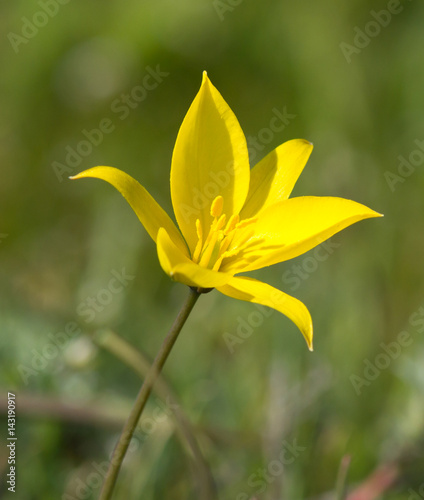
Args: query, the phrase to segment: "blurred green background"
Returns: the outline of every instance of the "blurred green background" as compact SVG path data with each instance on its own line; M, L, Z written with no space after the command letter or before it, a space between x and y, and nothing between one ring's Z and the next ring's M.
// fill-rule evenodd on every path
M252 165L286 139L307 138L316 146L293 194L349 197L385 214L385 218L362 222L331 238L331 245L254 275L303 300L314 319L315 351L310 353L295 326L285 316L213 293L201 297L163 372L178 402L168 403L165 390L154 395L128 453L114 499L206 499L203 462L192 458L173 418L172 403L185 414L217 484L216 498L228 500L269 499L332 499L342 456L352 457L347 480L351 500L424 498L424 296L423 292L424 204L424 57L423 4L417 0L367 2L210 0L100 1L19 0L1 3L0 224L0 292L1 398L0 497L25 500L90 499L98 497L101 471L139 388L141 378L106 348L117 344L116 334L153 358L187 293L185 286L171 282L158 265L155 247L124 199L106 183L93 180L70 182L67 176L97 164L117 166L139 180L171 214L169 173L172 150L180 124L199 87L204 69L236 114L249 141ZM5 403L8 391L17 394L17 494L8 493ZM115 274L122 276L122 290L110 291L110 281ZM270 128L279 112L288 122L276 132ZM154 72L158 85L146 91L145 77Z

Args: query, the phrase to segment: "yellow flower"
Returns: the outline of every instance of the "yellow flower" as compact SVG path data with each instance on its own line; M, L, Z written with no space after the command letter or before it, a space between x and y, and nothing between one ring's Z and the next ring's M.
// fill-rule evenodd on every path
M344 228L360 220L381 215L365 206L346 199L331 197L297 197L289 199L290 194L312 151L312 144L305 140L296 139L286 142L275 149L250 170L246 140L235 115L204 72L201 87L186 115L179 131L173 153L170 178L172 203L179 229L144 187L127 174L113 167L100 166L89 169L71 178L93 177L105 180L115 187L126 199L157 246L158 258L163 269L172 279L204 291L214 288L228 296L274 308L288 317L298 326L312 351L312 318L303 303L279 290L250 277L236 275L291 259L306 252Z

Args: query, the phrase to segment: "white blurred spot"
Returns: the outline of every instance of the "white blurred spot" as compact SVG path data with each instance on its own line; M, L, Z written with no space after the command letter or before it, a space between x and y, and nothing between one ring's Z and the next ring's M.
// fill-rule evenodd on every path
M86 337L82 336L69 343L69 344L65 350L64 355L65 360L68 365L76 369L80 369L85 367L93 360L97 353L97 347Z

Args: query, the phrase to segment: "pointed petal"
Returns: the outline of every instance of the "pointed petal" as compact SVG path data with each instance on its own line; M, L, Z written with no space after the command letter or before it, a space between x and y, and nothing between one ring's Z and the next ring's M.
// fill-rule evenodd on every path
M225 285L217 288L221 293L237 299L255 303L273 308L286 316L294 322L303 335L309 348L312 352L312 343L313 335L312 320L309 312L305 305L297 299L269 285L251 278L245 277L234 277Z
M224 200L223 212L229 216L240 211L247 196L250 174L247 147L244 135L235 115L204 72L201 87L184 119L178 134L173 154L171 172L171 197L177 221L192 253L197 243L196 219L200 219L203 228L208 231L211 221L210 211L211 203L220 194Z
M163 270L174 280L180 282L189 286L193 286L203 288L214 288L225 284L232 278L231 274L214 271L200 266L192 262L173 242L164 228L161 228L158 233L157 245L158 257Z
M101 179L109 183L117 189L124 197L130 205L152 239L156 242L157 238L157 234L160 227L165 228L175 244L183 254L188 255L187 247L180 233L174 223L168 215L147 191L143 186L130 176L122 171L113 167L102 166L98 166L82 172L70 178L77 179L88 177Z
M313 145L308 141L301 139L296 139L285 142L270 153L257 164L251 171L249 191L245 204L240 215L242 219L253 217L269 206L279 201L287 199L290 195L296 182L302 171L313 149Z
M332 197L298 197L283 201L269 207L260 214L255 224L251 225L246 229L254 230L254 234L237 255L224 261L221 267L222 271L236 273L258 269L291 259L306 252L348 226L363 219L382 216L376 212L363 205L347 199ZM242 241L243 231L236 237ZM232 244L237 245L237 240Z

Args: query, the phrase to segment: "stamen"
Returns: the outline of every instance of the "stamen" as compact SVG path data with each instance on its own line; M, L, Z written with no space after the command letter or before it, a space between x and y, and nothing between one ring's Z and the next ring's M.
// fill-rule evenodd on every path
M221 246L225 240L224 239L225 237L223 231L218 231L218 236L214 245L213 251L210 258L208 265L209 268L214 268L218 258L219 261L219 259Z
M251 239L254 235L254 231L252 230L247 232L243 235L241 239L236 242L235 246L229 250L225 250L230 246L228 244L225 249L223 248L224 252L221 255L222 259L227 258L235 257L237 255L242 251L246 249L246 247L251 245L252 243Z
M236 228L239 229L244 228L251 224L255 223L258 220L256 219L258 218L255 217L251 218L245 219L240 222L239 221L236 225Z
M220 232L214 232L210 240L210 241L205 248L200 260L199 265L207 268L209 264L212 254L215 248L215 245L218 239Z
M217 259L212 269L218 271L220 267L223 260L227 253L227 250L232 242L234 234L226 234L226 231L222 232L223 236L223 237L220 241L219 249L217 249L216 255Z
M255 233L254 230L250 230L250 231L245 232L239 240L237 240L237 245L236 243L235 250L236 248L239 252L243 247L245 245L246 245Z
M227 234L233 230L234 230L239 221L240 218L238 214L234 215L232 215L229 220L224 232Z
M220 255L225 252L228 248L233 238L225 237L221 243L219 251L219 255Z
M216 230L221 230L225 224L226 220L226 215L224 214L222 215L221 215L217 222L216 226L213 228Z
M237 255L238 254L240 249L236 248L231 250L230 250L223 253L221 256L222 259L227 258L229 258Z
M215 218L211 225L209 233L205 241L204 246L205 247L210 243L211 239L216 231L220 230L223 226L225 224L226 216L224 213L218 220Z
M196 264L198 262L201 252L203 244L203 231L202 227L201 222L198 218L196 221L196 230L198 238L198 241L196 245L195 250L193 254L193 260Z
M219 257L218 258L212 268L213 271L218 271L221 265L222 261L224 257L224 254Z
M211 205L210 214L211 216L216 218L220 217L221 214L223 209L223 205L224 201L222 196L218 195L214 200Z
M226 215L222 213L224 205L224 201L222 196L217 196L212 202L210 210L210 214L213 218L208 232L204 234L204 229L200 220L196 219L196 231L198 239L192 258L193 262L197 263L202 267L219 271L224 259L229 259L238 255L247 246L252 242L251 239L254 234L253 228L245 229L248 226L256 222L257 218L252 218L241 221L238 214L232 215L226 224ZM238 229L243 230L238 233Z

